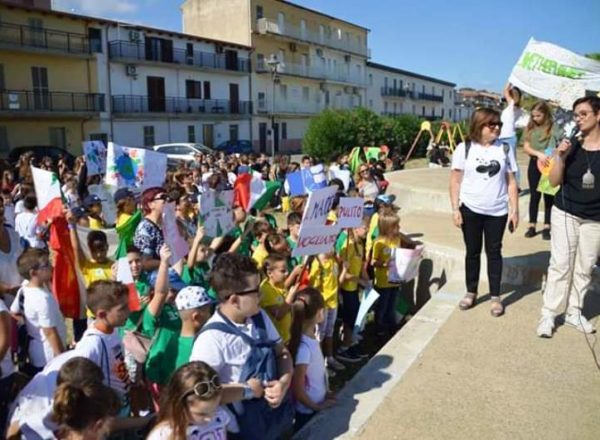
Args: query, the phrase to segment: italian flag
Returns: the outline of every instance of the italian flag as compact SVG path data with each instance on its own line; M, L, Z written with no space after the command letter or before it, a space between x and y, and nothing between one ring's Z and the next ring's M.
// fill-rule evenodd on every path
M129 308L132 312L141 310L141 305L138 292L130 269L127 257L127 248L133 244L133 240L136 228L142 219L142 211L138 210L124 223L116 228L119 240L118 248L116 252L117 270L117 280L128 286L129 296Z
M281 182L264 181L259 173L245 173L238 176L234 185L234 206L240 206L247 212L254 208L258 211L262 210L267 206L281 186Z
M66 317L78 319L84 316L85 300L82 296L76 271L74 256L67 223L64 212L60 183L56 174L39 168L32 167L32 174L38 205L38 224L50 224L50 235L49 246L52 251L53 261L52 291L58 302L62 313Z

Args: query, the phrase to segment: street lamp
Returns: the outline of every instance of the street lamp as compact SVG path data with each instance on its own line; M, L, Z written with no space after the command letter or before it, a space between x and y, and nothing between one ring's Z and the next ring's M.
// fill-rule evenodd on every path
M271 118L271 137L272 141L271 148L271 155L272 163L274 162L275 150L275 96L276 86L279 82L279 77L278 73L281 63L274 54L271 54L269 58L266 60L266 64L269 66L271 72L272 86L272 95Z

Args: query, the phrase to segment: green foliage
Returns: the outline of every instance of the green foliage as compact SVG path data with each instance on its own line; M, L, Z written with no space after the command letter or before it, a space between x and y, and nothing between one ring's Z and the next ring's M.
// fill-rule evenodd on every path
M592 59L596 61L600 61L600 52L598 53L594 53L586 54L585 56L588 58Z

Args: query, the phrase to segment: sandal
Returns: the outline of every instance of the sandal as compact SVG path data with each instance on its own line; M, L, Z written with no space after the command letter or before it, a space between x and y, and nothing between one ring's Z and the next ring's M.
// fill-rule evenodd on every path
M467 293L459 303L459 309L464 311L469 309L472 308L474 304L477 297L477 293Z
M500 297L491 297L491 307L490 312L493 317L499 317L503 315L504 313L504 307L501 301Z

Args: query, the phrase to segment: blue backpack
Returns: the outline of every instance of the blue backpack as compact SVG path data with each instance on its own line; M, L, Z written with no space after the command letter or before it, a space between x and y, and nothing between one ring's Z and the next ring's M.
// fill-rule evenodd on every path
M240 428L239 438L243 440L277 440L285 434L290 432L293 426L294 410L291 399L288 392L277 409L270 407L264 398L247 400L240 402L243 409L239 410L239 405L228 405L230 409L235 415ZM243 366L239 381L243 383L252 378L258 379L262 382L275 380L279 378L277 370L277 357L275 351L276 342L268 339L265 322L261 312L251 318L259 336L256 340L244 333L227 318L217 310L217 312L225 322L216 322L210 323L203 327L200 333L210 330L215 330L241 337L251 348L248 358Z

